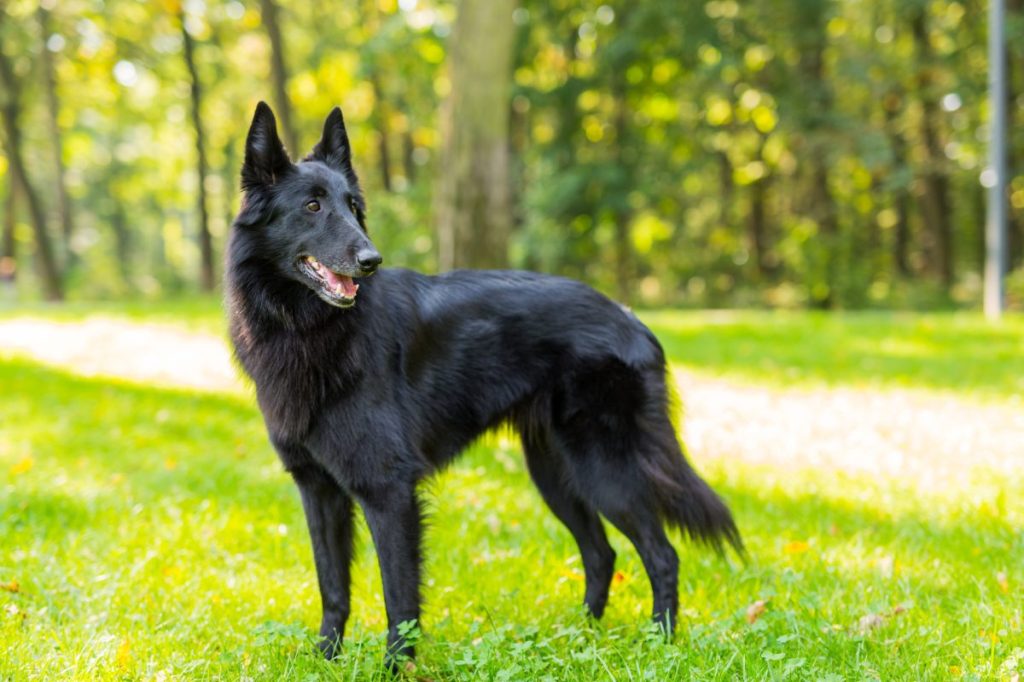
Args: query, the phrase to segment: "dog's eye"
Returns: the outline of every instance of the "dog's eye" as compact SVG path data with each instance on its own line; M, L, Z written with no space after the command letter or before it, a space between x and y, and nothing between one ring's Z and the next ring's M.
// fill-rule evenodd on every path
M307 210L314 213L320 211L321 206L318 201L313 200L308 202L305 206Z
M348 202L349 207L353 214L358 214L358 206L356 201L354 197L349 197Z

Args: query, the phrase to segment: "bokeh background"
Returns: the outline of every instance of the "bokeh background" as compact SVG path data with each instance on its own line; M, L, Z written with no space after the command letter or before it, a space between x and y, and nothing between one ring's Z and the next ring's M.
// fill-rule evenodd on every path
M60 0L5 0L0 29L4 146L0 166L5 290L9 299L155 297L219 287L222 248L239 200L238 173L247 123L259 98L273 104L294 157L309 151L331 106L342 105L371 208L371 229L389 263L433 271L461 265L522 267L578 277L635 306L933 307L978 305L984 240L987 122L986 3L976 0L738 1L464 0L464 12L444 0L376 0L285 2L278 0ZM1021 0L1010 0L1006 25L1010 90L1010 303L1019 305L1024 295L1024 18Z
M251 388L232 363L221 296L224 245L238 204L244 138L257 101L272 103L288 150L300 157L316 142L330 107L342 105L369 206L369 229L389 268L518 267L577 277L633 307L663 345L682 404L675 413L690 462L731 505L751 559L720 558L673 535L681 561L678 636L671 642L649 629L650 591L640 559L624 536L607 527L617 558L608 611L597 624L579 608L585 579L576 544L531 485L515 435L504 429L487 435L420 490L427 506L423 627L413 680L1021 680L1024 669L1024 314L981 317L981 279L988 184L987 12L983 0L161 0L0 0L0 680L394 680L382 666L386 615L371 539L360 519L350 622L340 659L327 663L315 648L321 607L300 497L270 445ZM1009 305L1024 308L1024 0L1006 0L1009 142Z

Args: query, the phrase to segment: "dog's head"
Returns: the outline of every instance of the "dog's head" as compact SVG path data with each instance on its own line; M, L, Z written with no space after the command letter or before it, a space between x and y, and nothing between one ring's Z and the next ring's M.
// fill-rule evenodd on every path
M325 302L343 308L354 306L358 285L353 279L373 275L383 259L367 235L365 220L365 203L351 161L351 150L341 110L335 107L327 117L322 137L308 156L297 164L292 163L278 135L274 114L266 103L259 102L246 141L245 158L241 174L244 195L241 211L235 221L235 229L256 232L260 238L262 255L273 261L280 273L309 287Z

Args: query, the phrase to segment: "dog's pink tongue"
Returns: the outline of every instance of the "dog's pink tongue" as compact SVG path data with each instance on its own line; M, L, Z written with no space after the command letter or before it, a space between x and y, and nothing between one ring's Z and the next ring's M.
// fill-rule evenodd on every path
M323 272L327 281L333 290L337 293L341 293L346 297L350 298L355 296L359 285L353 282L352 278L334 273L324 267Z

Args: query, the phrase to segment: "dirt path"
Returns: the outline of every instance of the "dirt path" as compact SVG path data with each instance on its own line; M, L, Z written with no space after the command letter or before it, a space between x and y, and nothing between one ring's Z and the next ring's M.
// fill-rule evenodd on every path
M714 378L685 370L675 372L685 406L684 430L688 446L697 460L727 458L789 468L820 467L852 473L906 478L916 485L939 488L956 484L973 469L982 468L997 475L1024 471L1024 407L1018 404L982 404L952 395L911 390L875 390L844 388L781 388ZM149 384L234 392L243 387L223 339L211 334L185 331L172 326L136 323L110 318L92 318L79 322L67 323L29 319L0 321L0 355L22 355L84 375L113 376Z
M61 322L26 318L0 321L0 355L20 355L85 376L110 376L154 385L219 391L240 389L241 384L224 340L212 334L186 331L172 325L132 322L114 318L94 317L83 321Z

